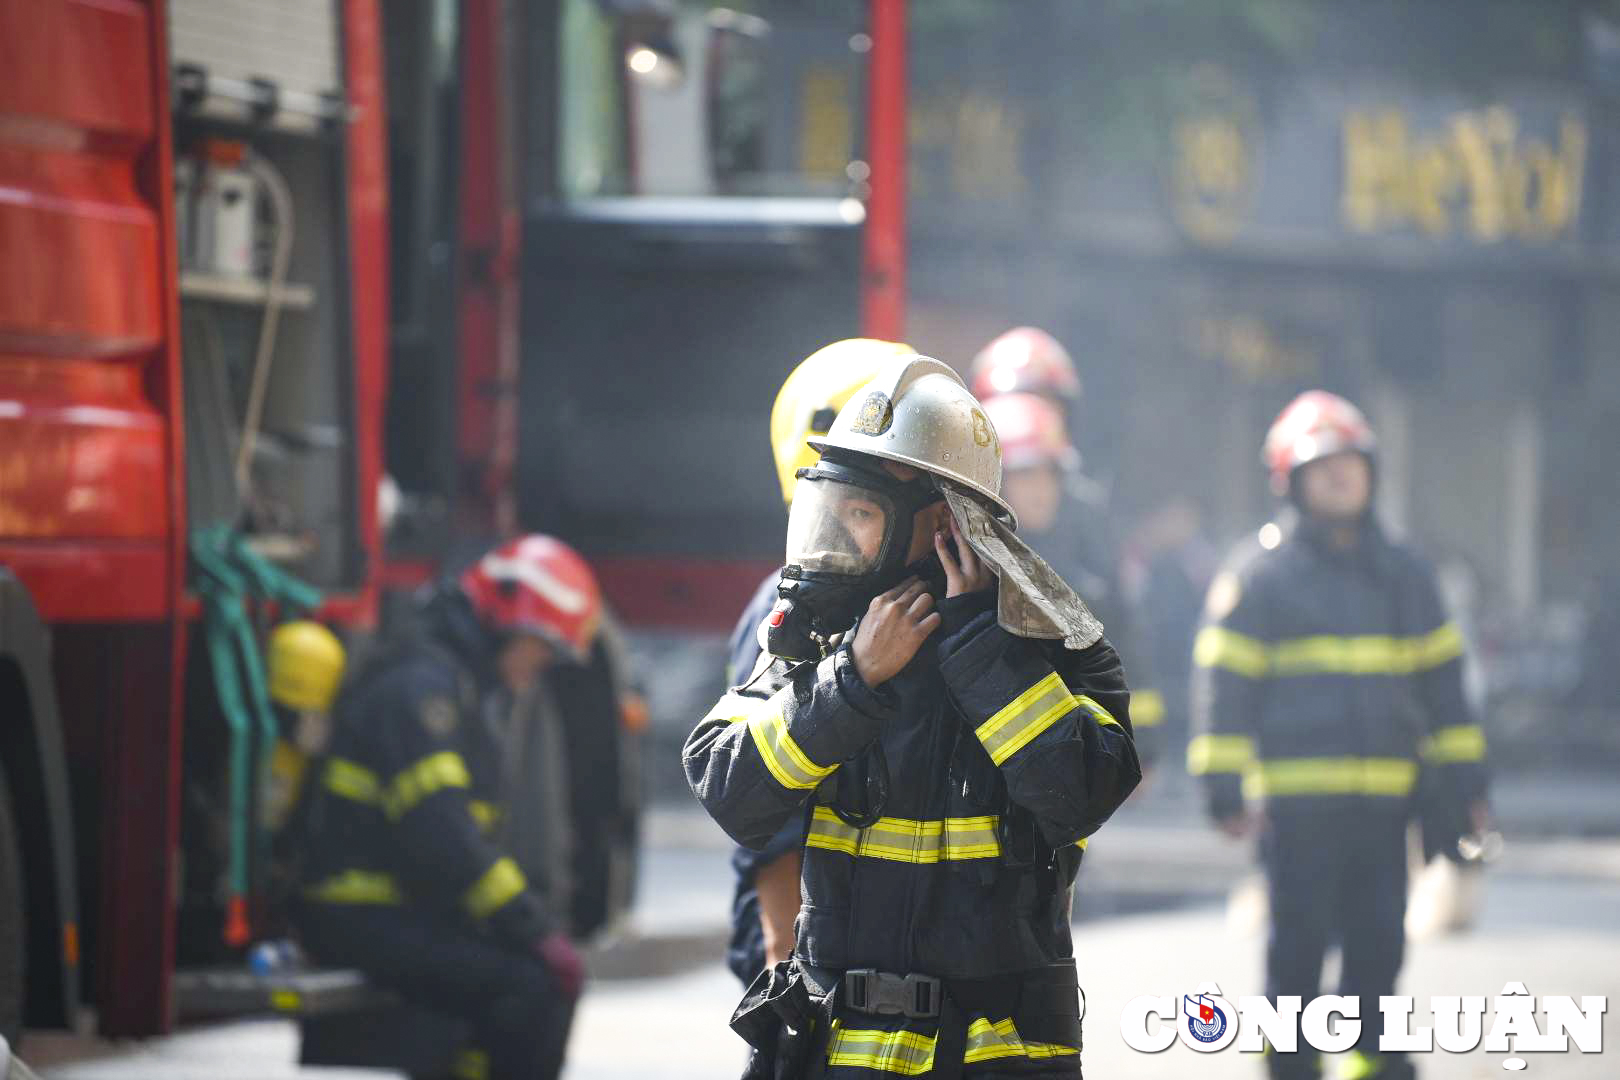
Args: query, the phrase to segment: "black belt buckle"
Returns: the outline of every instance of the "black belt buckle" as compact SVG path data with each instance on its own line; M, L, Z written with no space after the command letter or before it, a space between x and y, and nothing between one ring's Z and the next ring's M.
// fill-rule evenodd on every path
M902 1015L909 1019L929 1019L939 1015L941 1000L941 983L938 978L915 974L903 976L880 972L875 969L857 969L846 972L842 981L844 1004L855 1011L877 1015Z

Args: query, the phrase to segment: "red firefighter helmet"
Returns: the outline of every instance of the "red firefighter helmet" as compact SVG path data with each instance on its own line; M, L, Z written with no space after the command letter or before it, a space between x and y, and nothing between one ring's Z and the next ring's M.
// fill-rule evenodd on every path
M1039 329L1025 326L1012 329L995 338L975 356L970 369L970 384L973 393L982 403L999 394L1022 392L1036 393L1070 401L1077 400L1081 392L1081 382L1069 353L1054 337Z
M603 605L598 582L583 558L570 547L549 535L531 534L491 550L461 575L458 583L485 626L497 632L531 634L542 638L578 659L587 657L600 623Z
M1283 491L1293 470L1315 459L1339 452L1353 450L1370 456L1376 451L1376 438L1363 413L1344 397L1322 390L1312 390L1301 394L1282 410L1268 432L1262 457L1271 473L1273 484Z
M984 400L981 404L1001 442L1003 469L1012 471L1046 464L1069 470L1078 467L1079 455L1069 440L1063 412L1049 400L1034 393L1022 392L998 395Z

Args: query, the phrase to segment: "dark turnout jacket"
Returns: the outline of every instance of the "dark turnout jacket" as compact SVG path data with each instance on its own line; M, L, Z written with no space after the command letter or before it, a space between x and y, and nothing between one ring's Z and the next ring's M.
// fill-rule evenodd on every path
M1264 799L1271 814L1407 814L1420 776L1446 804L1463 805L1485 795L1485 740L1462 695L1462 634L1443 609L1432 570L1414 551L1387 538L1371 517L1362 525L1355 545L1340 549L1322 526L1296 519L1287 520L1270 548L1251 541L1211 586L1204 625L1195 641L1192 707L1196 733L1188 746L1188 769L1203 780L1211 814L1230 817L1248 797Z
M503 803L505 747L484 714L496 680L487 658L492 652L466 606L446 597L423 618L423 625L368 662L345 687L338 701L332 745L321 764L313 799L302 871L304 905L391 906L406 904L443 916L448 924L471 924L524 949L556 926L517 861L498 838L508 809Z
M951 981L1069 970L1066 1016L1012 994L1003 1005L969 1010L965 1058L970 1073L1014 1065L1074 1076L1079 1039L1069 922L1069 891L1088 837L1105 822L1141 779L1120 663L1106 640L1080 652L1010 634L996 623L993 589L940 602L943 623L905 670L877 689L864 685L846 643L817 663L774 662L750 683L727 694L686 740L684 763L691 788L715 820L742 845L760 848L792 819L804 822L803 909L796 928L795 963L837 974L852 969L931 976ZM832 1074L927 1073L940 1032L939 1020L855 1013L839 1005L824 1051Z

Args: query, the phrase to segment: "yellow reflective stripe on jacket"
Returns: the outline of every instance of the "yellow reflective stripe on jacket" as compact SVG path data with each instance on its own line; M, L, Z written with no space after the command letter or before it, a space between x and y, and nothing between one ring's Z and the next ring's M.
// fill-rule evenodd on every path
M1130 717L1134 728L1141 728L1159 726L1163 724L1167 711L1163 695L1158 690L1141 690L1132 692L1130 700Z
M1339 757L1335 758L1299 758L1264 761L1249 770L1244 780L1245 793L1252 796L1341 795L1405 796L1413 790L1419 765L1412 759Z
M1262 641L1223 627L1204 626L1195 637L1193 656L1194 665L1201 668L1221 668L1252 678L1261 678L1268 674L1270 663L1268 646Z
M1341 636L1323 635L1278 641L1271 649L1272 673L1280 677L1301 674L1401 675L1414 673L1439 666L1461 655L1463 643L1460 631L1454 623L1448 622L1431 633L1414 637L1396 637L1384 635Z
M706 722L721 718L732 724L746 723L753 742L769 772L783 787L794 790L807 790L815 787L838 768L838 763L824 766L815 763L807 756L788 732L781 708L776 705L774 696L770 701L752 700L737 694L728 693L708 716ZM775 697L791 693L791 687L784 687Z
M344 798L369 805L379 805L382 798L382 785L376 774L371 770L348 760L330 756L326 761L322 777L323 786L329 791Z
M1053 672L1029 688L978 727L974 732L995 764L1000 765L1078 704L1059 674Z
M304 898L323 903L345 904L397 905L403 903L404 898L394 878L389 874L355 869L345 871L303 889Z
M829 1065L859 1067L908 1076L922 1075L933 1069L937 1038L908 1031L846 1029L836 1020L829 1043L827 1060ZM1010 1018L994 1022L980 1017L969 1025L963 1064L1018 1057L1034 1060L1046 1060L1077 1055L1079 1049L1065 1045L1024 1041Z
M1011 1018L992 1022L986 1018L980 1018L970 1023L963 1062L969 1064L989 1060L1016 1057L1043 1060L1079 1054L1078 1049L1064 1045L1025 1041L1021 1039Z
M391 819L398 820L434 793L445 789L470 787L471 779L465 763L460 754L453 751L440 751L423 758L401 770L395 775L383 797L384 810Z
M1409 675L1439 667L1463 654L1463 639L1457 624L1448 622L1428 634L1411 637L1380 635L1318 635L1285 639L1270 644L1220 626L1207 626L1199 632L1194 645L1194 665L1205 668L1222 668L1252 678L1336 674L1381 676Z
M783 715L779 712L773 711L752 717L748 722L751 736L769 771L782 786L791 789L812 789L837 769L837 763L824 766L816 764L806 755L789 733Z
M1231 735L1199 734L1189 740L1187 752L1187 767L1190 774L1195 775L1242 772L1254 760L1254 739L1245 735Z
M1100 725L1120 726L1117 720L1098 702L1086 695L1079 695L1075 699L1075 704L1087 712Z
M842 821L830 807L816 806L813 811L805 846L857 856L920 864L997 857L1002 853L997 833L999 818L990 816L924 821L884 817L868 828L857 829Z
M488 1052L475 1048L461 1048L452 1063L450 1076L456 1080L488 1080L490 1073L490 1062Z
M1440 666L1463 655L1465 642L1460 628L1455 622L1450 621L1416 641L1413 647L1416 670L1424 670Z
M476 918L487 918L524 891L527 887L526 877L513 859L509 857L500 857L465 892L462 902L467 911Z
M860 1067L907 1076L922 1075L932 1070L936 1038L907 1031L894 1031L846 1029L835 1020L827 1050L828 1065Z
M1425 761L1436 764L1468 763L1484 761L1486 751L1486 741L1483 729L1476 725L1455 725L1439 729L1420 743L1420 753Z
M470 799L468 805L468 811L483 832L487 833L500 823L502 816L502 810L493 803L484 800Z

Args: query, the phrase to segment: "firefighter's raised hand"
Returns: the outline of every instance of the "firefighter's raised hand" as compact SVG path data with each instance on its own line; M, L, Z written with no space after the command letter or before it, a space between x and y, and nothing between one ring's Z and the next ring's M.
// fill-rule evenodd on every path
M986 589L995 583L994 575L978 556L963 536L954 515L950 517L950 540L954 540L954 549L942 531L935 531L934 546L946 574L946 597L950 598Z
M925 639L941 625L941 616L933 609L933 599L920 579L913 577L875 598L860 621L850 650L857 672L868 687L875 688L899 673L914 656Z

